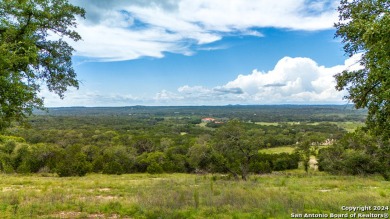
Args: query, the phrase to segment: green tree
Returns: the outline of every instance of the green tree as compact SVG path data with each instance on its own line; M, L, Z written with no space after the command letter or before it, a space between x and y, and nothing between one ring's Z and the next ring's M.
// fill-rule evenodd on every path
M81 39L80 35L73 30L76 25L76 15L84 17L85 12L82 8L71 5L67 0L9 0L5 1L0 1L0 130L8 126L11 121L15 120L22 121L25 116L31 113L34 108L43 108L43 100L38 94L40 90L40 85L45 83L49 91L56 93L62 98L68 87L78 87L78 82L76 78L76 74L72 66L72 62L71 57L74 50L67 42L62 39L67 38L76 41Z
M346 89L349 94L345 97L354 103L356 108L368 108L368 116L366 121L367 127L377 135L379 135L386 139L390 138L390 74L390 2L387 0L342 0L338 9L339 13L339 22L334 25L337 28L336 37L341 37L344 47L345 52L350 56L357 54L362 54L361 58L359 61L363 68L359 70L346 70L341 73L335 75L337 82L336 89L340 91Z
M249 173L249 167L252 157L258 153L259 147L252 141L253 139L247 136L243 125L240 121L236 120L232 120L217 130L214 146L215 158L218 165L220 165L225 171L229 172L237 179L239 174L243 180L246 180Z
M380 172L386 180L390 180L388 168L390 163L390 81L390 2L387 0L356 0L352 1L342 0L339 9L339 22L334 25L337 29L336 36L342 38L345 52L350 56L357 54L362 54L359 63L363 68L356 70L346 70L334 76L337 81L336 89L341 90L346 89L349 94L345 97L354 103L356 108L368 108L368 115L366 121L366 134L360 132L356 132L356 137L346 136L343 140L353 140L353 144L347 141L341 142L341 150L337 150L340 159L329 160L328 159L333 152L325 150L321 153L321 169L328 171L337 172L341 171L354 174L359 173L367 173ZM365 138L371 140L363 144L357 143ZM356 147L360 145L366 145L363 147ZM341 164L346 168L340 168Z
M190 165L195 171L195 172L204 171L209 171L209 168L211 160L211 148L206 142L201 144L197 143L193 145L193 146L189 148L188 153L188 161Z
M307 140L308 141L304 141L298 144L296 150L295 148L295 152L299 155L300 159L303 163L305 171L308 172L309 170L310 164L311 146L311 142Z
M81 146L79 145L72 145L60 151L59 152L58 160L56 164L56 172L60 177L75 176L83 176L85 175L92 170L92 166L90 162L87 161L87 157L81 150Z
M377 137L358 129L353 133L349 133L336 143L328 148L323 148L319 150L318 159L318 166L320 171L325 171L333 173L352 174L354 175L359 174L368 174L379 173L383 176L385 180L390 180L390 142L379 139Z

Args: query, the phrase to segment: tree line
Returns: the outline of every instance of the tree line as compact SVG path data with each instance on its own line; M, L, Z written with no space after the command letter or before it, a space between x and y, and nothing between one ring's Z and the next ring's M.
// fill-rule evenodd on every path
M143 118L134 118L127 116L112 117L108 116L93 117L89 116L70 117L66 116L35 116L30 118L31 127L15 126L7 129L6 134L0 137L0 171L8 173L16 172L21 173L56 173L60 176L85 175L90 172L113 174L144 172L153 173L171 172L200 173L228 173L245 179L249 173L269 173L273 171L297 168L300 158L298 154L270 154L258 153L261 149L288 145L293 146L298 142L308 138L316 139L320 141L330 138L339 138L346 132L333 124L325 123L318 125L282 123L276 126L268 126L244 122L234 119L224 123L218 128L205 127L194 121L199 119L189 117L163 118L159 117Z

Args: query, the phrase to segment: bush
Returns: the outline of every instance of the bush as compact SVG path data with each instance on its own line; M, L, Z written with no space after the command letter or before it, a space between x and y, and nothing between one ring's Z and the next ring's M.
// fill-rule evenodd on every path
M104 160L102 156L98 156L97 159L96 157L94 161L93 159L92 166L92 171L96 173L98 173L102 171L103 171L104 164Z
M288 169L288 160L287 160L283 158L276 158L278 159L274 160L273 165L273 170L278 171L284 170Z
M7 154L0 152L0 172L7 173L13 173L14 171L14 170L11 163L11 159L9 154Z
M57 165L56 169L56 173L61 177L64 177L73 176L72 168L66 163L64 162L59 162Z
M114 161L111 161L109 162L105 164L104 163L103 169L103 173L106 174L115 174L119 175L123 173L123 168L118 162Z
M75 157L75 162L73 165L73 167L75 175L82 176L86 175L87 173L91 171L92 167L92 165L87 161L87 157L86 155L82 153L77 153Z
M147 173L154 174L156 174L163 173L163 169L158 163L154 162L152 162L147 168Z
M343 165L345 173L354 175L363 174L371 174L377 172L379 167L379 163L369 155L364 153L363 151L350 150L346 150L343 154L344 165Z
M326 171L331 173L342 174L361 175L379 173L386 179L389 179L390 160L389 157L389 142L381 141L373 136L372 136L359 130L355 132L348 134L336 144L328 148L320 149L318 155L318 166L320 171Z
M317 162L318 160L318 170L320 171L324 171L332 173L337 173L341 172L344 164L343 164L341 160L342 150L340 150L340 148L334 146L327 148L323 148L318 151Z
M252 162L250 165L250 172L261 174L271 173L272 171L272 169L269 161L261 161L259 162Z
M5 144L0 147L0 151L1 150L8 154L11 154L14 150L16 146L16 142L11 140L7 140Z
M86 159L86 155L80 152L73 156L69 155L64 157L65 158L58 163L57 162L56 172L60 177L77 176L83 176L90 172L92 168L92 166Z
M250 171L256 173L269 173L273 170L276 171L280 171L290 169L298 169L299 157L297 154L280 153L278 154L272 154L260 153L252 157L252 160L250 166Z

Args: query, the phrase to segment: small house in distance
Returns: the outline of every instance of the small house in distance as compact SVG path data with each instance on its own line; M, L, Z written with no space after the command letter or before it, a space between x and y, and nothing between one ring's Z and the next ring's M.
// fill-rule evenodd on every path
M202 118L202 120L200 121L208 123L211 122L215 122L216 120L216 119L208 117L206 118Z

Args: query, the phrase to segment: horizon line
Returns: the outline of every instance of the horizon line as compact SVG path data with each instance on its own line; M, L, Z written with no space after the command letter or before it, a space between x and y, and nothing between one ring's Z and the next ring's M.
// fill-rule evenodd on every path
M134 105L114 106L51 106L43 107L48 109L51 108L117 108L138 107L218 107L239 106L348 106L352 106L355 104L347 103L329 103L323 104L318 103L314 104L236 104L216 105Z

